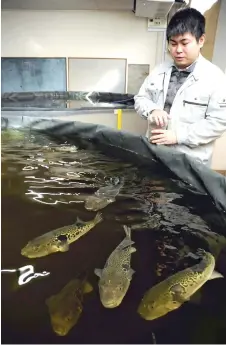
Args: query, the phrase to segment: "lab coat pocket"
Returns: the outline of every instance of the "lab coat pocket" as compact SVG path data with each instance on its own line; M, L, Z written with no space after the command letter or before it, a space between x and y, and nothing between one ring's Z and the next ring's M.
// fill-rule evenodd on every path
M155 83L150 83L148 89L149 97L150 95L151 99L154 103L158 103L159 99L160 96L163 91L163 89L159 84Z
M221 100L220 98L219 106L220 104L220 108L225 108L226 108L226 98L222 98ZM225 109L225 110L226 110L226 109Z
M184 111L182 116L183 120L183 122L192 123L193 123L205 118L208 106L209 101L209 97L200 97L196 96L198 97L188 97L184 98L183 103L183 107Z

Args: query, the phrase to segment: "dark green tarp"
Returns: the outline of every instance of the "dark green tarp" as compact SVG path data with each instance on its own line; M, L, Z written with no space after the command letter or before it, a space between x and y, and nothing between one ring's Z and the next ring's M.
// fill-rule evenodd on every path
M47 110L53 109L58 110L66 109L67 110L72 110L72 108L80 109L84 110L91 109L116 108L114 109L122 108L124 109L129 108L133 108L134 102L134 94L125 94L105 92L98 92L94 91L90 92L71 92L57 92L21 92L3 93L1 96L1 108L5 110L20 110L21 108L25 111L34 110L34 108L39 108ZM67 106L71 103L70 107Z

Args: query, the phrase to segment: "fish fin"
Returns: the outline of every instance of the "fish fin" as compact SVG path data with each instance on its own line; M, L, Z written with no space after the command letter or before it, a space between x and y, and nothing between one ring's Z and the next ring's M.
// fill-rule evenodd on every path
M100 269L96 268L94 271L95 275L96 275L101 278L102 273L102 269Z
M220 273L214 270L214 272L213 270L211 277L207 280L210 280L218 278L224 278L224 276Z
M86 222L82 220L78 217L77 216L75 224L85 224Z
M62 243L60 243L58 247L59 247L60 252L65 252L69 251L69 245L66 241Z
M178 283L170 287L170 290L172 294L173 300L178 302L182 304L188 300L184 298L183 299L183 295L185 292L185 288L180 284Z
M95 224L95 225L99 223L103 220L103 217L101 212L98 212L95 217L93 221Z
M135 270L134 270L131 268L130 267L129 273L129 277L132 278L132 277L135 272Z
M132 241L129 239L125 238L123 241L123 246L122 244L121 249L124 248L128 247L130 245L134 244L134 241Z
M89 293L93 291L93 287L87 280L84 285L83 292L85 293Z
M125 225L123 225L124 230L127 238L130 239L131 239L131 228Z
M131 268L126 264L125 264L123 265L122 266L123 270L127 271L128 278L131 279L133 275L135 272L136 271Z
M137 251L138 250L134 247L130 247L130 253L133 253Z

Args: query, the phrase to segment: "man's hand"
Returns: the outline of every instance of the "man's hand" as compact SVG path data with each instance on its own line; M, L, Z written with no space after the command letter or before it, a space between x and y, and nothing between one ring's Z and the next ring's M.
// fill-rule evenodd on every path
M170 116L166 111L162 110L157 110L152 111L150 118L153 120L150 122L154 122L157 126L166 127L168 123Z
M177 138L175 133L171 130L169 130L155 129L151 131L152 135L150 138L150 140L152 144L163 145L172 145L177 144Z

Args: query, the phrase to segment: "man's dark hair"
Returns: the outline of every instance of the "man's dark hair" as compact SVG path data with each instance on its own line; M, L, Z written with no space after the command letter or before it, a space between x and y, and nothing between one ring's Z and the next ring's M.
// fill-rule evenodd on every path
M195 36L197 41L199 40L201 36L205 33L205 17L197 10L193 8L186 8L184 9L178 10L172 17L168 25L166 34L168 43L170 39L170 38L174 36L181 35L185 34L187 32L191 33L194 37Z

